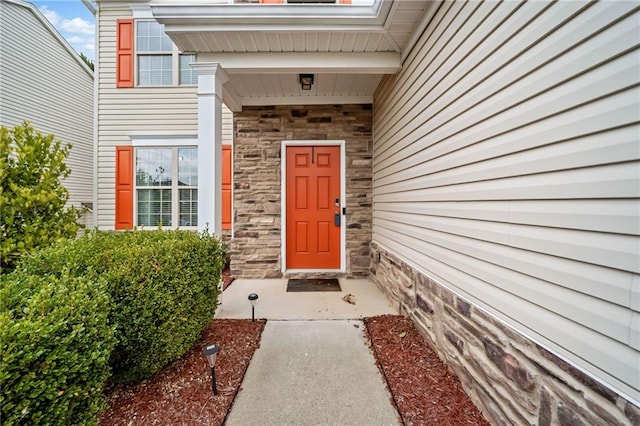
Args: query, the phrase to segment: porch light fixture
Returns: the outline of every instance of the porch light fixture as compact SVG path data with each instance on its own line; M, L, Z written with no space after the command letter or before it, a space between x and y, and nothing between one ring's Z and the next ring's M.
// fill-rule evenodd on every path
M302 90L311 90L312 86L314 82L314 74L299 74L299 81Z
M215 373L215 366L216 358L219 348L217 344L213 344L208 346L203 349L203 354L207 359L211 370L212 384L212 390L214 395L217 396L218 394Z
M255 315L254 313L255 309L255 305L258 298L258 296L256 293L252 293L248 296L248 300L250 301L252 309L252 322L255 322Z

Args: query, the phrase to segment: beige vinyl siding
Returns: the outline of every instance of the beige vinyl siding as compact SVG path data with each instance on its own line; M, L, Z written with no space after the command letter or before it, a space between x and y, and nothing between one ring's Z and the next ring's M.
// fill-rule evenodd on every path
M116 19L132 18L132 13L128 8L118 9L110 8L99 10L97 15L99 35L98 146L97 167L98 173L97 196L97 226L102 229L113 229L115 221L115 146L131 145L131 136L186 137L197 137L197 86L115 88L116 36ZM227 122L223 126L223 132L229 139L222 143L231 143L231 131L224 129L231 126L232 116L230 111L224 107L223 118Z
M373 239L417 268L632 399L640 402L640 187L640 15L637 2L603 2L564 1L558 2L441 2L407 58L399 75L387 77L375 93Z
M73 146L67 162L72 174L63 183L70 193L69 203L76 206L93 202L93 163L93 74L77 55L55 31L40 13L29 4L1 1L0 9L0 125L8 127L19 125L26 120L37 130L45 134L53 134L64 143ZM90 219L86 224L91 225Z
M233 145L233 114L231 110L229 110L227 106L223 104L222 107L222 143L226 145Z

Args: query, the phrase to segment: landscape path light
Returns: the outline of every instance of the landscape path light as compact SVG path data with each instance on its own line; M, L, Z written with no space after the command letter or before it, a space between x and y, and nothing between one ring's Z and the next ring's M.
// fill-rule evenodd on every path
M211 371L212 382L212 386L213 394L217 396L218 394L215 372L215 366L216 358L219 348L217 344L213 344L208 346L203 349L203 355L207 358Z
M248 296L248 300L250 301L252 308L252 322L255 322L255 305L258 298L258 296L256 293L252 293Z

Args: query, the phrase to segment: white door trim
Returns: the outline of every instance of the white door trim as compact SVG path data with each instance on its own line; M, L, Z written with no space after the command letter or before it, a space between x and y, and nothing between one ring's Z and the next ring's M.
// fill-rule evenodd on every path
M283 140L281 144L281 260L281 273L304 272L335 272L346 273L346 216L342 213L346 207L346 142L343 140ZM286 225L287 221L286 214L286 148L289 146L340 146L340 168L341 204L340 249L340 269L336 270L330 269L287 269L286 260Z

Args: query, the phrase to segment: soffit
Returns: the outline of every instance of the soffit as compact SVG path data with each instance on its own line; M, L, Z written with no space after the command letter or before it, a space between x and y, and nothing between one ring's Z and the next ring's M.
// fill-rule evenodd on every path
M423 16L433 3L427 0L375 0L372 6L348 5L312 5L306 4L284 5L216 4L216 0L151 0L150 7L154 18L165 26L165 31L182 51L197 53L197 62L218 62L230 77L224 88L224 102L234 111L245 105L360 103L372 103L375 90L385 74L394 74L401 69L401 54L422 22ZM314 73L315 81L311 90L302 91L298 81L298 73Z
M234 88L236 97L242 105L312 104L357 103L373 103L372 95L380 81L382 75L332 74L319 73L314 75L315 81L311 90L302 90L299 83L297 74L249 75L229 75L227 86Z
M376 0L372 6L364 6L333 4L329 5L294 4L284 5L217 4L213 1L152 0L150 5L154 18L165 25L165 30L182 51L217 53L296 52L393 52L400 53L431 2L425 0Z

